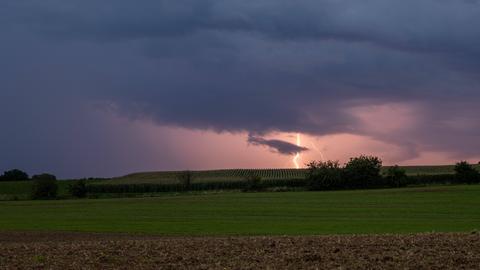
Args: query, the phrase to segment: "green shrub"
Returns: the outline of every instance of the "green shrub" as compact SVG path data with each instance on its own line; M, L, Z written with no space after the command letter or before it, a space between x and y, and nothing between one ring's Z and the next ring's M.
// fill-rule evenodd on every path
M83 179L76 181L73 183L69 185L68 189L70 194L75 197L80 198L84 198L87 196L87 192L86 181Z
M381 180L381 175L382 161L378 157L361 155L360 157L351 158L349 162L345 165L344 170L344 180L346 181L345 188L370 188L377 187L382 185Z
M52 199L56 198L58 189L57 179L54 175L46 174L42 174L40 175L36 175L32 177L33 182L32 189L32 199Z
M407 184L408 177L407 177L405 169L400 168L397 164L393 166L389 167L386 173L385 178L385 185L391 187L405 187Z
M14 170L5 171L3 175L1 176L0 177L0 181L25 181L29 180L29 178L28 174L22 171L17 169L12 169Z
M466 161L459 161L455 166L455 179L457 183L466 183L470 184L475 183L479 183L480 181L480 173L471 165Z
M314 161L308 164L307 181L307 188L310 190L326 190L339 189L344 188L344 182L342 176L342 169L340 166L338 161L334 161L318 162Z

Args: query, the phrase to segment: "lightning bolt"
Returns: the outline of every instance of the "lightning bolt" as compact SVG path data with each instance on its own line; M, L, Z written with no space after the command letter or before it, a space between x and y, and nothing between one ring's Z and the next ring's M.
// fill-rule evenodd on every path
M297 152L293 159L293 163L294 163L296 169L299 169L300 167L299 163L298 162L298 161L300 157L300 152ZM300 147L301 145L300 135L298 132L296 135L296 145Z
M319 153L322 161L325 161L325 158L323 154L316 145L312 142L311 141L311 145L314 150L318 153Z

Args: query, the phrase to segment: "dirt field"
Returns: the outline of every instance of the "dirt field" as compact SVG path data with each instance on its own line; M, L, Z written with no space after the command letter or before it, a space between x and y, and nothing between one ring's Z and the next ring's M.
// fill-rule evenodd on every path
M0 233L0 269L333 269L480 269L480 233L461 234L436 234L373 236L327 236L305 237L169 237L75 233Z

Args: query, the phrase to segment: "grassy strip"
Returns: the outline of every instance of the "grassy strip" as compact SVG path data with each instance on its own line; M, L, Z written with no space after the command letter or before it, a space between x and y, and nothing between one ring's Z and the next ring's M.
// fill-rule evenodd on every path
M151 198L88 200L0 202L0 230L47 230L146 233L168 235L284 235L343 234L385 233L446 232L469 231L480 228L480 185L463 185L461 186L442 186L380 190L335 191L327 192L244 193L223 193L200 195L167 196Z

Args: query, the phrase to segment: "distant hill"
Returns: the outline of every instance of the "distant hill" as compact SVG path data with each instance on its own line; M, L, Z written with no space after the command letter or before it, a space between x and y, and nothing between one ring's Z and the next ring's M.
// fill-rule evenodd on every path
M260 176L263 180L284 179L304 179L307 171L306 169L226 169L223 170L192 171L193 181L198 182L227 181L236 181L245 179L247 176L251 175ZM109 184L131 184L154 183L178 183L179 175L183 172L179 171L161 171L159 172L141 172L101 181L98 183ZM424 175L441 174L454 174L454 165L442 165L440 166L402 166L406 171L408 175L416 175L420 174ZM479 170L480 170L480 165L473 165ZM382 169L385 171L389 168L387 166Z

